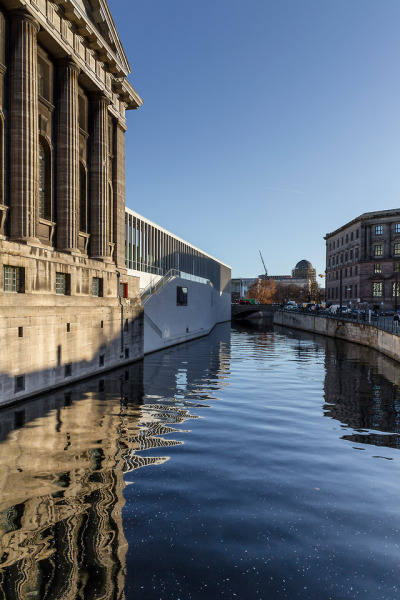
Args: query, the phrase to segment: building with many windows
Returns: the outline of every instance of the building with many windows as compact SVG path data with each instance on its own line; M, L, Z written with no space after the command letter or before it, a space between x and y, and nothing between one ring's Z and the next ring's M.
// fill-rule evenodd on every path
M125 111L138 108L142 101L127 79L130 68L107 4L106 0L0 0L0 334L3 350L0 360L0 403L17 400L28 395L143 356L143 313L139 293L139 278L128 276L125 264Z
M366 303L371 308L376 310L397 308L400 304L400 209L387 210L365 213L325 236L326 246L326 298L328 302L341 303L350 306L358 306Z

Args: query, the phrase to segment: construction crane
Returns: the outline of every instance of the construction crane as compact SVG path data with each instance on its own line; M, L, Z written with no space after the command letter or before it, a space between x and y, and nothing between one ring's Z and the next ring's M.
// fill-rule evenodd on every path
M268 277L267 270L267 269L264 262L263 257L260 250L259 251L262 262L265 272L265 276L266 278Z

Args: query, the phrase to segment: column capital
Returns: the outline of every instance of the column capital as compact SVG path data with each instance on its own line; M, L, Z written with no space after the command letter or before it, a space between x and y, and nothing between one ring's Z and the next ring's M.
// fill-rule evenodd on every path
M74 71L79 75L81 71L80 67L77 64L73 59L71 55L66 57L58 60L56 64L57 64L57 67L62 68L68 68L72 71Z
M36 33L38 33L40 29L40 25L33 15L27 10L23 8L18 8L20 9L13 10L8 13L10 16L12 21L16 22L21 21L29 22L32 26L36 28Z
M104 103L108 106L112 103L111 99L105 94L105 92L98 90L100 91L92 92L89 95L90 101L94 103Z

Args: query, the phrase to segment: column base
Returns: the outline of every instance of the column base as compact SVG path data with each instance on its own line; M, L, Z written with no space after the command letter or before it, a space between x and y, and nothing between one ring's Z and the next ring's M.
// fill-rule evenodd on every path
M38 247L43 247L42 243L41 242L38 238L34 237L11 237L10 236L9 241L25 245L33 246Z
M77 249L76 248L70 249L72 248L56 248L56 251L59 252L67 254L73 256L82 256L81 252Z
M114 263L114 262L111 257L107 256L103 256L89 255L89 258L94 260L98 260L109 264Z

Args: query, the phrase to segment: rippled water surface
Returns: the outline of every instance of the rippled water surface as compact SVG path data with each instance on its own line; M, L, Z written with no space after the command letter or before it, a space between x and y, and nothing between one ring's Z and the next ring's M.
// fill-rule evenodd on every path
M0 412L0 599L170 600L346 599L393 600L399 598L400 482L400 365L366 348L300 332L263 325L243 327L218 326L210 336L151 355L142 362Z

